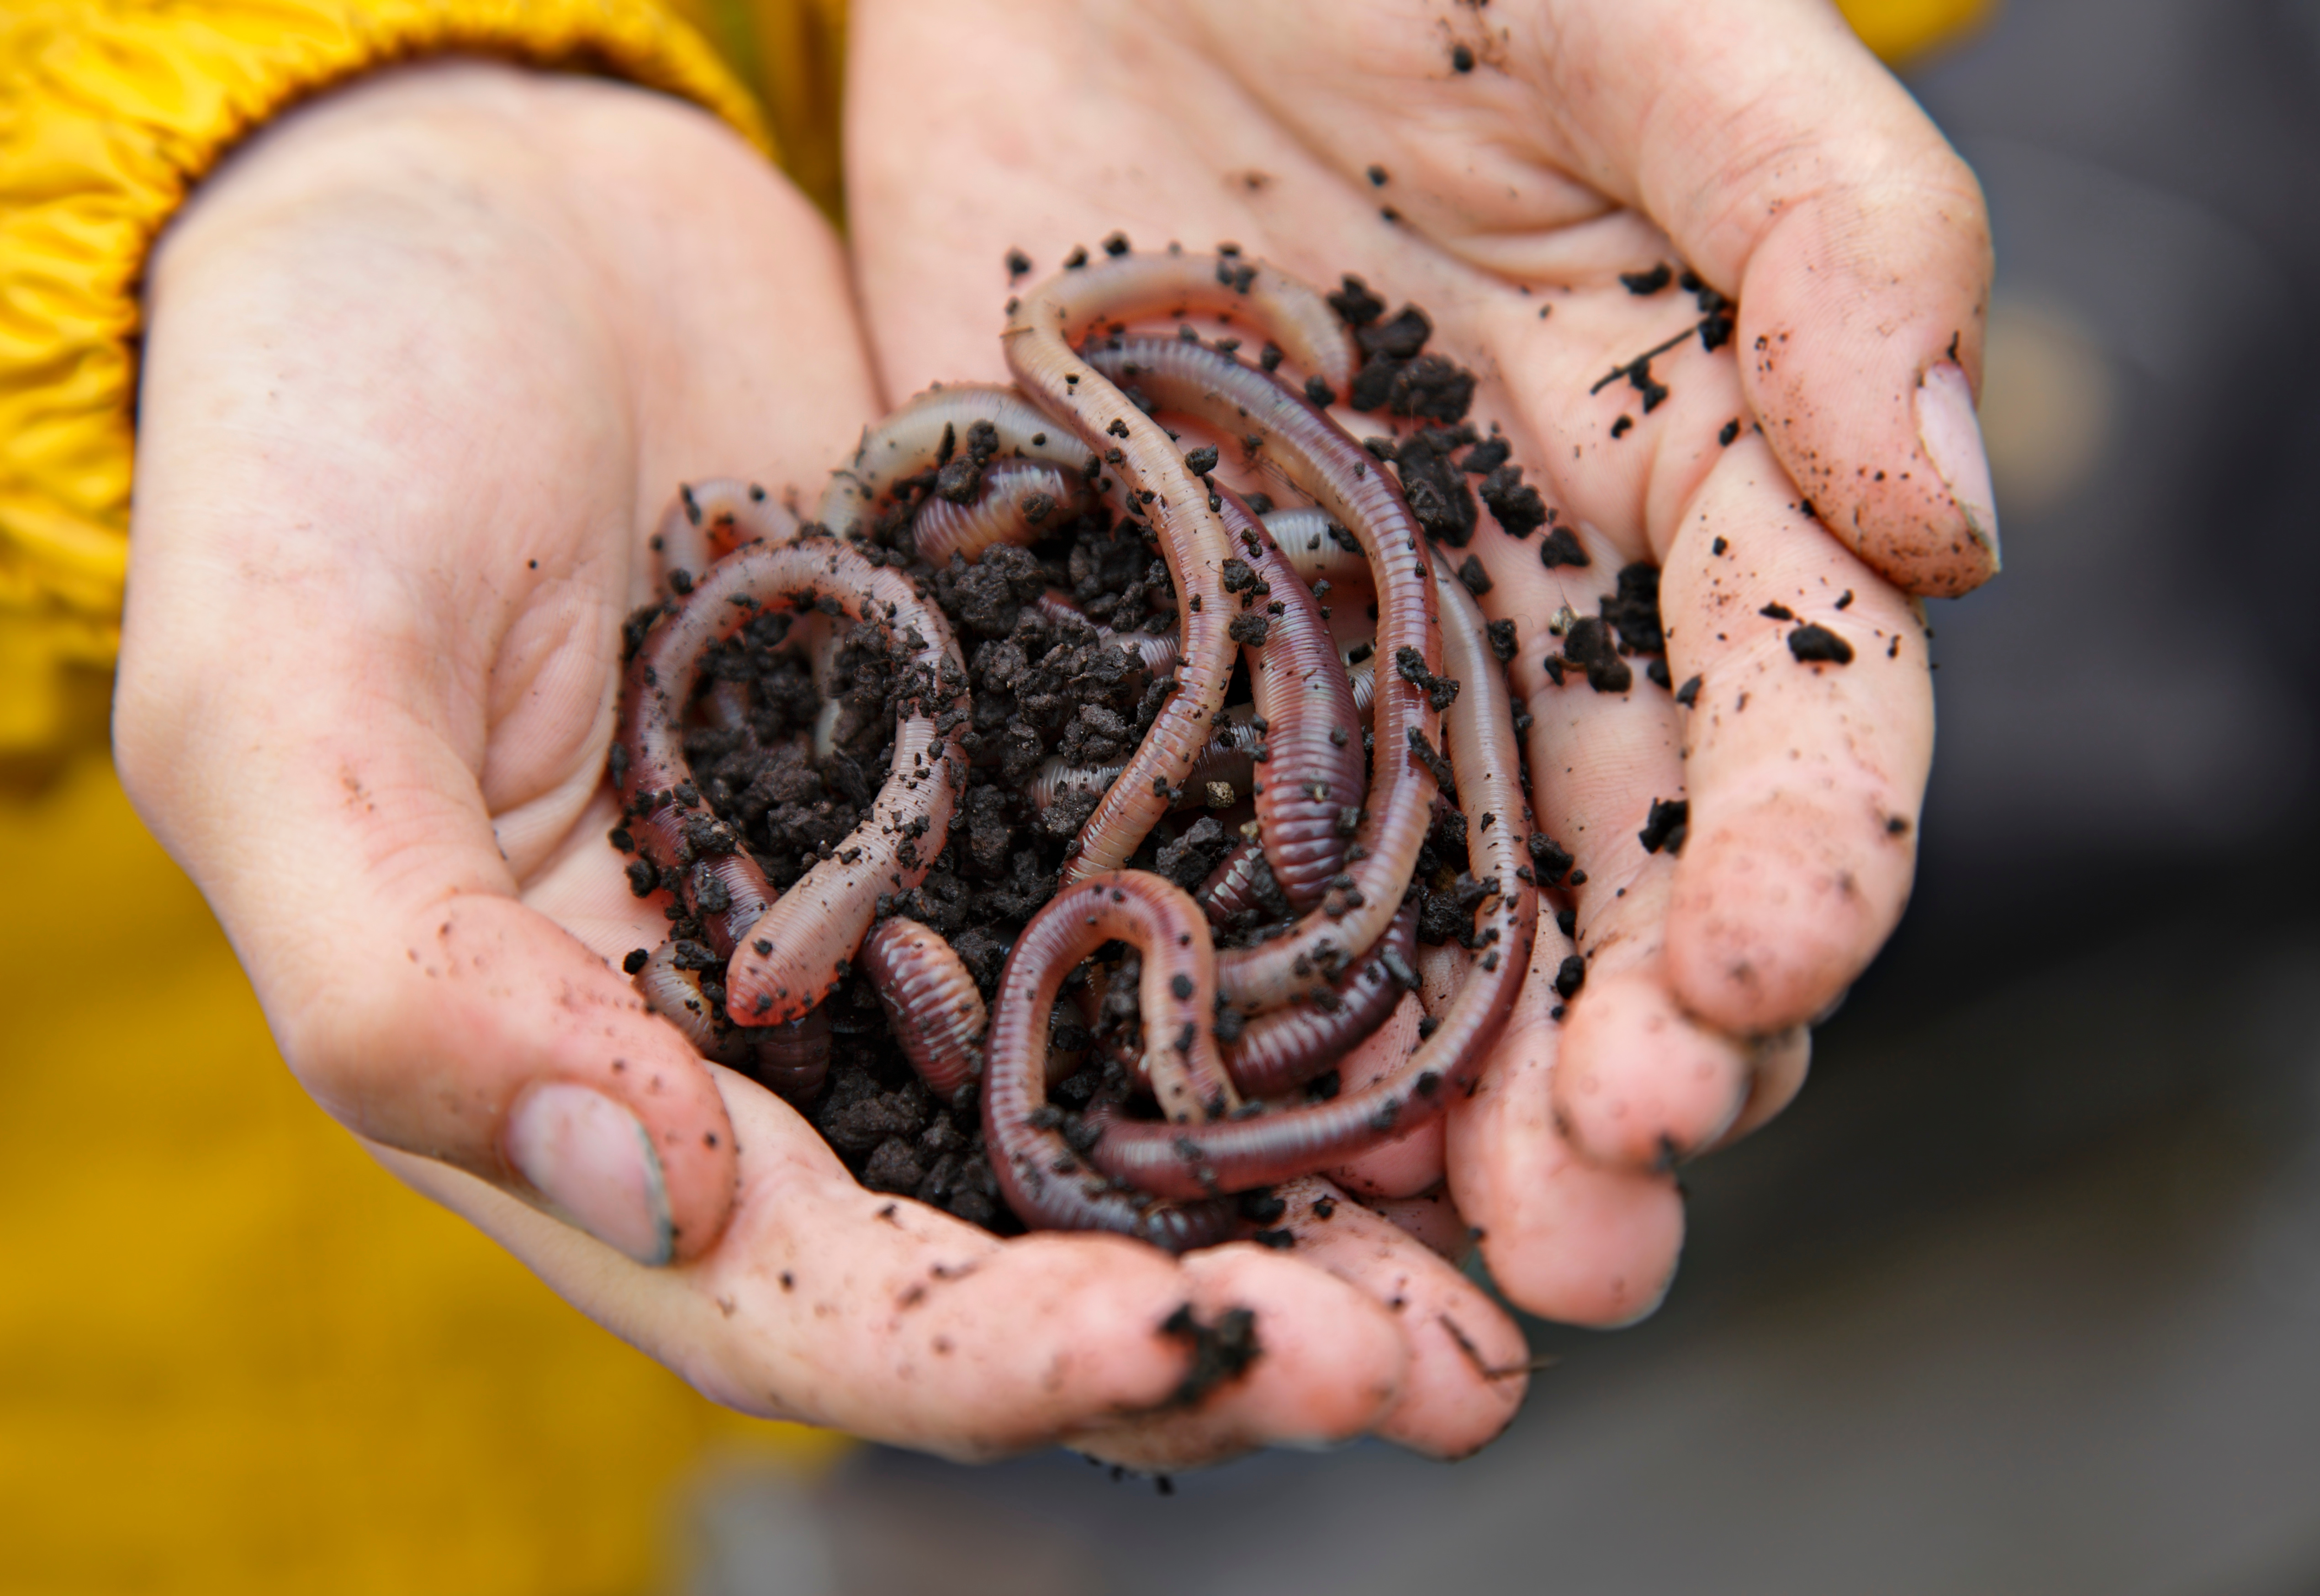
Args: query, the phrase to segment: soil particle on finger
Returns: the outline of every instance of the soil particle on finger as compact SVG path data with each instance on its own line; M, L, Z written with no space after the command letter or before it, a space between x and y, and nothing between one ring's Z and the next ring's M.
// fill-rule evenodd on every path
M1665 800L1654 798L1651 805L1645 827L1638 834L1638 840L1647 853L1667 852L1672 856L1680 854L1688 836L1688 799Z
M1800 663L1849 664L1854 656L1852 645L1837 633L1816 624L1808 624L1799 627L1789 635L1787 641L1791 654Z
M1190 1366L1165 1405L1179 1409L1195 1408L1213 1391L1241 1377L1264 1354L1257 1332L1255 1313L1247 1308L1227 1308L1210 1322L1202 1323L1188 1303L1179 1307L1158 1328L1160 1335L1183 1344L1190 1351Z

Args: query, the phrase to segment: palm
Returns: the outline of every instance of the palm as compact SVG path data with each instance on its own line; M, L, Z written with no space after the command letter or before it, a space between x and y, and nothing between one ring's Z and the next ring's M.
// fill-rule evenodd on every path
M1924 648L1906 597L1819 527L1754 419L1812 478L1820 514L1912 582L1957 585L1908 540L1942 490L1886 421L1844 419L1874 405L1868 375L1783 356L1820 239L1742 216L1750 169L1688 171L1681 156L1711 138L1763 139L1786 106L1729 113L1681 76L1720 44L1667 8L1539 5L1441 12L1389 4L1251 7L1118 3L860 7L848 133L856 263L890 392L961 377L1004 378L997 342L1010 248L1025 249L1040 274L1119 229L1141 248L1230 242L1311 281L1356 273L1390 303L1424 306L1439 351L1479 374L1472 419L1503 428L1518 461L1590 560L1552 567L1484 517L1473 546L1495 582L1484 606L1518 625L1515 681L1537 719L1530 744L1537 825L1572 849L1588 880L1574 895L1589 983L1563 1025L1536 978L1483 1090L1452 1123L1450 1178L1504 1285L1528 1305L1572 1318L1615 1321L1647 1308L1664 1282L1681 1226L1665 1166L1774 1112L1802 1077L1802 1022L1843 987L1888 930L1906 892L1931 727ZM1550 679L1548 618L1563 607L1591 617L1630 562L1662 567L1669 681L1602 693ZM1638 294L1619 275L1683 261L1639 203L1690 231L1702 272L1739 300L1753 369L1690 332L1717 304L1672 285ZM1974 338L1980 214L1961 168L1950 198L1968 237L1926 246L1967 299L1950 345ZM1857 644L1852 665L1808 667L1783 645L1788 626L1823 621ZM1684 860L1637 845L1654 801L1690 797L1693 822ZM1844 50L1819 6L1765 0L1808 57ZM1734 79L1781 67L1733 20ZM1661 77L1599 91L1599 74L1640 59ZM1893 468L1844 473L1834 440ZM1905 331L1959 294L1890 313ZM1550 976L1570 945L1545 935L1536 969ZM1697 675L1706 690L1688 710L1667 690ZM1642 374L1636 357L1675 339ZM1849 98L1899 115L1867 90Z

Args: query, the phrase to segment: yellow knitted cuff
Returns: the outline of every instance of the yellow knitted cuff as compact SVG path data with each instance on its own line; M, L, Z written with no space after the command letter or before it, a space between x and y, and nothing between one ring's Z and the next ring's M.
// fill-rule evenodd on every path
M765 149L769 141L755 104L698 33L654 0L12 0L0 13L0 760L44 751L89 731L86 677L109 667L116 648L126 555L140 275L150 245L190 190L240 138L290 104L377 66L443 52L484 53L547 67L603 72L695 101Z

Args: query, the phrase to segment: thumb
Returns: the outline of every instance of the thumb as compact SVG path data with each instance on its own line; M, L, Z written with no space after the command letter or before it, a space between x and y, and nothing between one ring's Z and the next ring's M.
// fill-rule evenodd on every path
M732 1200L737 1165L731 1127L709 1073L670 1025L649 1014L628 982L555 922L518 901L470 771L425 732L389 713L313 726L308 735L249 743L232 782L178 782L167 772L202 767L168 758L127 691L120 717L124 771L141 809L204 888L249 971L285 1059L317 1101L349 1129L379 1143L452 1164L552 1211L639 1261L659 1264L698 1256L718 1238Z
M1601 185L1636 205L1664 229L1701 276L1740 303L1736 333L1745 393L1772 450L1826 526L1890 580L1916 593L1952 597L1978 586L1998 570L1998 526L1974 406L1992 265L1988 219L1977 180L1905 90L1862 46L1827 0L1757 0L1711 7L1659 0L1617 7L1552 0L1556 45L1546 61L1565 138Z

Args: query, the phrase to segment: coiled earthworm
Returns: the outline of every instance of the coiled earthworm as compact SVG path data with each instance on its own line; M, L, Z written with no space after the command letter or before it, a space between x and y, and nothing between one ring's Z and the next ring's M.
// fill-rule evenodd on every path
M1191 1126L1147 1126L1105 1114L1089 1116L1102 1132L1088 1157L1102 1171L1160 1195L1184 1196L1250 1189L1338 1163L1388 1138L1405 1133L1442 1112L1450 1095L1471 1087L1489 1044L1502 1028L1528 964L1538 897L1529 880L1510 694L1473 599L1436 559L1445 665L1466 685L1448 708L1446 735L1468 822L1470 855L1476 878L1497 883L1475 911L1476 966L1434 1031L1396 1069L1371 1086L1328 1101L1255 1117Z
M1084 482L1078 472L1041 458L994 460L982 473L980 489L969 502L958 503L938 494L929 496L912 521L912 536L919 557L939 570L956 554L971 564L995 543L1027 546L1059 528L1088 507Z
M736 479L717 478L684 484L665 511L649 543L656 557L656 588L682 597L692 582L719 558L751 541L789 542L797 532L797 518L782 506L769 500L763 487Z
M1158 406L1194 417L1228 437L1252 437L1298 476L1305 491L1353 533L1366 558L1379 605L1376 653L1387 662L1407 657L1437 678L1443 652L1435 597L1418 527L1398 487L1369 455L1314 405L1229 354L1184 340L1111 338L1088 357L1107 376L1133 383ZM1349 890L1334 891L1287 936L1222 955L1218 979L1228 1001L1250 1013L1286 1002L1303 978L1297 970L1338 964L1372 945L1399 906L1425 834L1436 782L1411 741L1429 722L1426 693L1398 670L1378 675L1372 789L1355 840L1360 850Z
M1382 1023L1408 987L1415 942L1416 906L1408 904L1395 916L1378 942L1337 979L1314 987L1304 1003L1265 1011L1245 1021L1241 1036L1223 1048L1225 1066L1241 1092L1251 1097L1275 1097L1319 1075Z
M827 1074L831 1050L831 1032L827 1013L818 1008L798 1021L779 1026L744 1028L733 1025L704 992L700 971L682 964L684 945L673 937L656 948L633 982L652 1009L675 1024L698 1053L747 1073L785 1097L802 1102L819 1091Z
M1001 339L1010 370L1024 389L1119 472L1129 500L1156 530L1175 587L1182 632L1177 685L1118 780L1105 791L1062 873L1065 884L1117 865L1140 843L1197 756L1228 683L1233 660L1221 578L1223 562L1233 556L1208 486L1197 479L1165 432L1072 347L1072 340L1110 321L1175 310L1210 309L1252 315L1320 380L1341 387L1352 374L1351 343L1321 297L1308 286L1255 263L1223 257L1123 255L1059 275L1018 302Z
M1235 1228L1234 1208L1223 1202L1163 1202L1109 1182L1091 1169L1062 1130L1063 1117L1047 1103L1044 1073L1050 1014L1069 969L1108 940L1126 941L1141 953L1139 998L1148 1076L1173 1078L1174 1090L1164 1089L1163 1106L1174 1114L1226 1110L1232 1099L1213 1037L1214 963L1207 926L1189 897L1161 878L1142 871L1103 872L1062 888L1023 928L1004 965L987 1035L982 1121L994 1170L1008 1203L1026 1222L1045 1228L1113 1230L1178 1252L1224 1240ZM1205 1085L1212 1095L1206 1104L1183 1100Z
M1140 632L1121 633L1096 624L1070 597L1053 588L1046 590L1035 603L1041 617L1052 624L1072 623L1095 629L1102 645L1131 654L1151 678L1173 673L1181 656L1175 633L1155 634Z
M857 964L878 994L897 1043L929 1090L947 1103L982 1071L981 1044L988 1021L984 1003L970 972L942 934L916 920L895 915L879 922L862 941Z
M939 469L959 456L978 422L992 427L997 448L992 458L1033 458L1073 464L1084 455L1084 448L1013 388L994 384L964 383L933 386L867 429L849 463L834 473L817 507L816 520L837 536L870 535L877 501L906 479Z
M956 784L967 769L956 728L967 718L966 676L946 623L900 573L877 568L833 538L815 537L786 545L746 546L709 569L682 604L650 631L630 666L620 738L628 754L619 784L629 814L640 818L639 846L688 866L693 904L711 911L720 889L738 906L743 894L725 882L734 879L771 903L739 937L728 968L728 1012L738 1023L765 1025L797 1020L826 994L868 927L879 892L915 886L945 842ZM776 901L735 833L702 806L684 762L677 724L695 686L703 651L763 611L826 605L852 619L882 625L897 636L920 680L896 730L891 771L862 825ZM715 924L703 920L714 941L730 933L735 913Z
M1264 727L1266 759L1254 789L1262 846L1282 890L1300 913L1319 904L1342 870L1365 788L1361 734L1346 671L1310 592L1237 493L1223 489L1225 521L1248 566L1248 580L1237 583L1244 613L1266 617L1263 641L1243 644L1257 718Z

